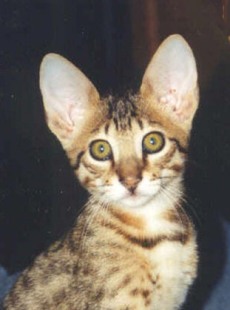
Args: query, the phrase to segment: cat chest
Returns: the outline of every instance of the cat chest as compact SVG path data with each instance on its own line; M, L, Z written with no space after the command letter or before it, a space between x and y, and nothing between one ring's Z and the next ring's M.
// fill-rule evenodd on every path
M89 258L94 262L98 260L101 265L102 261L104 268L108 270L105 274L110 274L109 270L117 270L126 273L129 268L133 269L130 274L145 273L150 274L154 283L156 277L160 274L170 277L174 275L178 275L188 271L193 273L196 268L196 261L197 259L195 235L191 225L187 227L182 226L171 223L171 226L163 220L161 221L158 220L151 231L139 231L118 226L117 223L109 222L101 229L94 237L94 242L90 243L86 248L94 248L94 256ZM101 277L105 271L100 264L100 268L97 271L101 270Z
M171 300L182 300L185 295L186 287L192 283L196 273L197 260L195 243L191 240L184 244L177 241L163 240L156 245L146 243L144 247L136 243L129 243L129 245L117 241L116 248L114 244L110 243L110 247L103 246L105 250L95 251L94 259L88 262L87 268L91 267L90 273L91 277L86 277L86 272L82 272L81 277L77 279L81 281L82 286L86 287L90 287L90 291L93 296L99 292L102 292L98 301L101 309L110 309L111 305L116 305L116 309L123 309L124 301L131 306L127 309L161 309L162 301L162 296L166 296ZM93 288L92 287L92 274L94 279ZM167 298L164 302L167 310ZM130 307L135 304L135 308Z

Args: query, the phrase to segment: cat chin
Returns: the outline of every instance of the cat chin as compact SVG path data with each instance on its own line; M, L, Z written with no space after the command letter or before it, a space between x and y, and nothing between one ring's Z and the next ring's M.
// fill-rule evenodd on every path
M148 204L154 199L154 195L153 197L147 196L132 196L125 198L121 201L119 203L120 206L124 208L132 209L136 209L145 207Z

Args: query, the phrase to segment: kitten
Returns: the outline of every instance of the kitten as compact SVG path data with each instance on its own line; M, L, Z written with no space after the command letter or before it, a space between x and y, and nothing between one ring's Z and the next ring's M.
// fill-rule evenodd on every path
M40 255L30 267L24 271L5 300L4 309L25 310L52 309L101 310L172 310L181 308L189 288L196 277L198 260L195 230L190 219L183 208L183 175L192 120L198 105L197 71L193 54L189 46L180 35L172 35L163 42L149 64L143 78L139 93L120 99L109 97L101 99L96 89L80 70L61 56L54 54L47 54L42 61L40 73L40 85L49 127L60 141L80 182L91 194L90 199L73 227L63 239L58 241L44 253Z

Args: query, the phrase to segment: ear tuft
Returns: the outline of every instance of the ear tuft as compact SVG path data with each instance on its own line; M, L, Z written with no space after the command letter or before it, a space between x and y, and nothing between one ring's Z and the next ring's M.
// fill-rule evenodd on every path
M63 144L63 140L71 138L71 134L77 129L75 128L81 129L83 122L92 103L99 100L99 96L97 91L93 85L79 69L63 57L57 54L50 53L43 58L40 69L40 86L49 127Z
M158 104L161 109L162 109L172 117L174 121L178 121L188 123L191 121L197 108L198 102L197 72L195 59L192 51L187 42L183 38L182 36L176 34L168 37L160 46L150 62L144 75L140 91L143 97L154 99Z

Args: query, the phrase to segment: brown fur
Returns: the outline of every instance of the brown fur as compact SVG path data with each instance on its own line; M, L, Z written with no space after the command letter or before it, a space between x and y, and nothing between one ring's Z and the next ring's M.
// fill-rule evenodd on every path
M109 310L176 310L180 308L186 297L189 288L196 277L198 256L197 257L196 235L192 222L183 208L183 175L191 124L197 102L196 90L192 97L189 91L188 102L184 96L180 107L161 107L158 96L153 92L150 84L152 75L149 69L144 77L140 93L136 95L129 95L122 99L110 97L99 100L96 89L73 65L56 55L47 55L48 62L41 70L41 87L49 126L59 139L79 180L91 192L91 197L71 230L65 236L37 258L32 265L22 273L14 287L5 300L4 309L27 310L55 309L85 310L90 309ZM57 114L57 105L52 112L52 98L44 72L49 62L56 61L66 75L66 68L71 71L79 88L77 94L73 91L69 102L64 88L63 106L59 106L60 115ZM160 133L164 140L163 147L152 152L143 147L144 136L151 132ZM91 142L102 141L108 143L111 149L111 156L97 159L90 148ZM79 113L75 113L72 100L76 95ZM189 53L187 45L183 42L185 53ZM180 111L180 115L173 114L173 110ZM101 145L99 151L103 153L104 149ZM190 107L191 97L193 101Z

